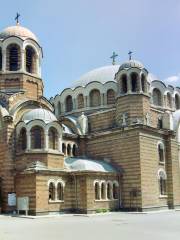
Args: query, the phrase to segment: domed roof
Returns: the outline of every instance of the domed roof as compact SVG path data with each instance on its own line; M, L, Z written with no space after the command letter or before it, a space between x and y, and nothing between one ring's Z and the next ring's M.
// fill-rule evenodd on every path
M99 82L103 84L110 81L114 81L115 83L115 78L114 80L115 75L118 71L120 65L109 65L111 66L106 66L94 69L94 70L88 72L80 77L80 79L74 82L71 86L71 88L75 88L79 86L83 86L83 87L92 82Z
M22 38L24 40L28 38L32 39L38 42L38 40L34 33L33 33L28 29L17 24L16 26L11 26L4 29L0 34L0 39L4 39L11 36L16 36Z
M49 122L57 121L57 119L55 115L51 112L45 109L41 108L36 108L38 109L34 109L27 112L23 115L22 119L24 122L28 122L34 120L42 120L46 123L51 123Z
M70 157L65 159L65 165L69 170L74 171L86 171L103 172L116 172L116 169L110 164L102 160L94 160L90 159L82 158L77 157L77 158Z
M136 60L130 60L125 62L120 66L119 70L128 69L133 67L143 69L144 67L142 63Z

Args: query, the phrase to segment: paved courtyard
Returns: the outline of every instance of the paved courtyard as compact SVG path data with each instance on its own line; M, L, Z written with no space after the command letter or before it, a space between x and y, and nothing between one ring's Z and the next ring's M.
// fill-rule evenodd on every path
M180 211L171 211L169 212L143 214L117 213L110 214L106 214L99 216L85 217L87 216L63 216L33 219L21 218L6 216L0 216L0 240L39 240L60 240L70 240L74 239L83 240L101 239L105 240L114 239L131 240L129 239L138 240L154 240L158 239L169 240L180 240Z

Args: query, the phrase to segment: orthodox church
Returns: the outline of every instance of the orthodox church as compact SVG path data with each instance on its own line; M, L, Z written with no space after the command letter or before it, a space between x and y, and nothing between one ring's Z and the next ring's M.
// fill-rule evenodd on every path
M17 20L17 25L8 27L0 32L0 187L0 208L2 212L24 212L35 215L41 214L77 212L82 213L93 213L103 211L141 211L165 209L172 209L180 207L180 156L179 151L180 143L180 88L167 85L152 76L141 62L131 59L119 65L114 64L95 69L85 74L67 88L49 100L43 96L44 85L41 76L41 64L43 56L43 52L37 37L28 29L21 26Z

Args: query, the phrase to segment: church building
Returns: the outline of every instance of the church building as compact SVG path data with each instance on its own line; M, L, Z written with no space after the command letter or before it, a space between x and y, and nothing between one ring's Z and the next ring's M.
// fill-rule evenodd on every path
M113 54L113 64L95 69L83 75L79 79L50 99L46 99L43 94L44 87L41 75L41 67L43 56L42 48L35 34L20 25L17 17L17 24L6 28L0 32L0 208L2 213L23 212L34 215L54 213L92 213L110 211L144 211L180 208L180 202L180 111L180 88L168 85L153 77L142 63L131 58L127 61L119 65L115 63Z

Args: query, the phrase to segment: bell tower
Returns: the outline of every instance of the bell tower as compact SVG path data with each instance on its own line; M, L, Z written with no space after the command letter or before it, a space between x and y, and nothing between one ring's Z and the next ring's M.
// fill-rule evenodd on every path
M19 22L19 13L16 18L16 24L17 25L5 28L0 34L0 91L6 94L10 94L21 93L27 98L38 100L43 94L43 83L41 77L41 69L42 53L42 49L38 42L37 37L28 29L21 26Z
M115 77L117 82L118 88L116 107L116 122L118 126L124 127L136 124L141 124L150 125L149 121L150 121L149 117L150 113L150 97L149 92L150 84L148 81L148 71L144 67L139 61L133 60L130 57L130 60L126 62L121 65L118 72L117 72Z

